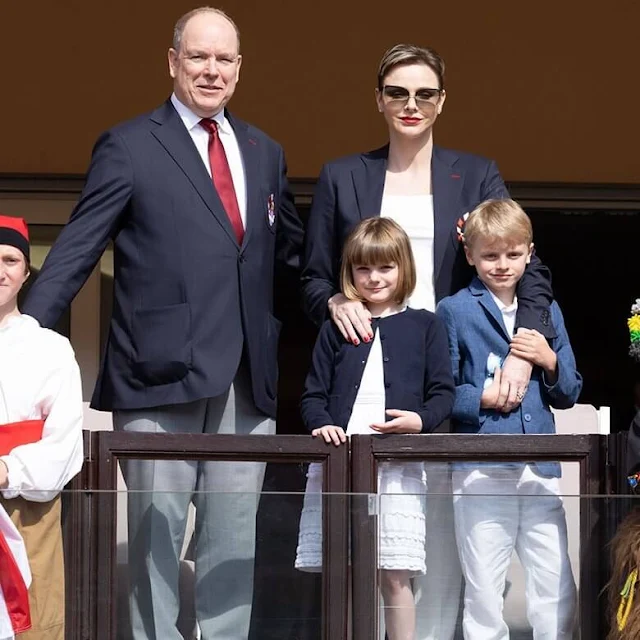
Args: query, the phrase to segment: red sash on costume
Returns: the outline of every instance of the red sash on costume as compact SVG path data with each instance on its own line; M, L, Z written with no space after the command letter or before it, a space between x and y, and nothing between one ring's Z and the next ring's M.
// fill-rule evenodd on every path
M16 634L23 632L31 628L28 590L21 571L14 557L2 530L0 528L0 590L6 606L11 624ZM0 455L8 455L15 447L41 440L44 426L44 420L27 420L0 425Z
M32 443L41 440L44 426L44 420L26 420L22 421L0 425L0 455L6 455L17 446Z
M0 529L0 587L13 629L16 634L26 631L31 628L31 623L28 592L22 573L15 560L2 531Z

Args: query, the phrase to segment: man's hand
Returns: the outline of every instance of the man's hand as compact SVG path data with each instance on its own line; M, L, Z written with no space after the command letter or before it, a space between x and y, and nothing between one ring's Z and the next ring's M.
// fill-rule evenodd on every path
M312 436L315 437L322 436L327 444L333 443L337 446L343 443L345 443L347 439L344 431L341 427L332 425L325 425L325 426L312 430Z
M382 423L375 423L371 425L371 428L380 433L414 434L422 432L422 419L417 412L391 409L384 412L395 419Z
M501 411L507 413L515 409L522 401L526 392L530 379L533 365L528 361L511 353L506 357L502 372L500 394L496 404L496 409Z
M520 329L510 344L510 353L529 362L542 368L549 377L555 378L557 363L557 358L556 354L550 346L546 338L536 330L526 329Z
M373 332L371 326L371 315L368 309L359 301L353 301L346 298L341 292L329 298L328 305L331 318L347 341L357 345L361 339L368 342L373 338Z

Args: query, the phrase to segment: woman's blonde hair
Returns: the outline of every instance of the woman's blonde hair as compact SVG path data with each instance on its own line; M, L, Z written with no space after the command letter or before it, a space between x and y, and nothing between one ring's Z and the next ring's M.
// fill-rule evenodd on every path
M349 299L364 302L356 289L353 278L353 267L359 265L367 266L394 263L398 268L398 281L395 299L396 304L401 304L412 294L416 284L416 271L414 258L409 239L405 232L397 223L390 219L377 217L363 220L352 230L346 241L343 249L341 271L341 288L344 295Z
M439 87L433 87L444 90L444 84L445 64L443 59L434 49L410 44L397 44L386 51L383 56L379 64L377 78L378 90L382 91L386 77L398 66L418 64L423 64L429 67L435 74L438 79Z
M491 199L482 203L472 211L464 225L463 235L465 245L470 248L480 239L528 245L533 241L533 234L531 221L520 205L512 199Z

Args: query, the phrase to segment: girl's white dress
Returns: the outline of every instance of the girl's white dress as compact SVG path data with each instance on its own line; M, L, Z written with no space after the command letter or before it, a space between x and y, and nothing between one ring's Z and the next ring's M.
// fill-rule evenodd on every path
M424 463L394 463L387 462L379 464L378 479L379 508L378 513L379 569L408 570L415 575L425 573L425 525L427 484ZM303 509L301 515L295 567L304 571L322 571L322 463L311 463L308 470ZM385 395L383 361L379 332L376 332L347 428L347 435L358 433L376 433L368 425L385 421Z

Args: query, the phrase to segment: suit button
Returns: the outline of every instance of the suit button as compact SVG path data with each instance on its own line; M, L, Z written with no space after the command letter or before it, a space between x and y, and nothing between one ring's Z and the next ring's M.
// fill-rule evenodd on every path
M389 362L389 358L388 357L384 357L383 360L383 362Z
M359 384L355 384L354 387L356 390L359 388Z
M524 419L524 420L528 422L531 421L531 415L527 413L523 415Z
M365 365L367 363L365 362L367 361L363 360L362 359L361 364Z
M240 255L238 260L239 260L240 263L244 263L246 260L246 259L244 255Z
M380 337L381 340L385 340L386 339L386 335L385 334L381 334Z
M391 384L392 383L387 382L384 384L385 388L390 388Z
M542 311L541 315L541 319L542 323L544 326L548 326L550 318L550 312L546 309Z

